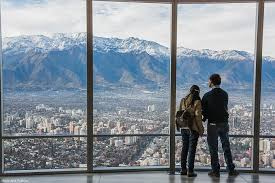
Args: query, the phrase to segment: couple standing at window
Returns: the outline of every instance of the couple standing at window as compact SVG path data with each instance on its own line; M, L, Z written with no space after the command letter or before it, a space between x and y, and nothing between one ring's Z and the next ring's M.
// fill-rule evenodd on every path
M212 171L208 173L209 176L214 177L220 177L220 169L218 153L218 137L220 137L221 142L228 171L230 176L235 176L239 174L235 169L230 148L229 138L228 134L229 132L228 117L229 117L228 110L228 94L224 90L220 88L221 81L221 77L217 74L212 74L209 79L209 87L213 89L206 93L201 100L200 95L200 89L197 85L193 85L190 89L190 93L186 97L182 99L177 114L177 129L181 131L182 137L181 167L181 175L186 175L190 177L196 177L197 175L194 171L194 163L197 144L199 136L202 136L204 132L204 128L201 122L208 120L207 129L207 140L209 148L211 159L211 165ZM178 124L178 119L180 116L182 122ZM187 166L187 156L188 158L188 169Z

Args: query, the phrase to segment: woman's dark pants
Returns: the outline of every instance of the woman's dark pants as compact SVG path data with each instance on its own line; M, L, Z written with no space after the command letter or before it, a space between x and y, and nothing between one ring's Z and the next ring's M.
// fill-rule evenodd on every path
M181 167L183 171L186 170L187 160L188 158L188 170L189 172L193 172L194 168L194 164L196 151L197 144L199 136L198 132L192 130L192 131L188 129L181 129L182 139L182 143L181 162Z

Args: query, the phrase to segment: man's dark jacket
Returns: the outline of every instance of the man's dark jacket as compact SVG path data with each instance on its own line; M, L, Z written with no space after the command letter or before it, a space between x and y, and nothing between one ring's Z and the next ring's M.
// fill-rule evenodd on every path
M206 93L203 97L202 102L202 113L204 117L204 120L209 119L207 120L211 123L227 123L228 121L229 114L228 113L228 94L223 89L219 88L215 88L210 91Z

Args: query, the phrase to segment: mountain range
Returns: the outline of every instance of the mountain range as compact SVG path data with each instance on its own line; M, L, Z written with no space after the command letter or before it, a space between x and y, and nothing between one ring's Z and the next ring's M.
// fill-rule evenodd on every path
M3 38L2 48L3 60L3 73L4 89L13 90L38 90L79 89L86 89L86 52L86 33L77 33L65 34L59 33L46 36L42 35L23 36ZM93 65L94 77L94 88L107 87L132 87L157 88L168 87L169 82L170 64L170 53L169 48L152 41L143 40L131 37L126 39L112 38L94 37L93 49L94 59ZM228 87L243 89L251 88L253 81L253 68L254 58L253 54L244 51L232 50L226 50L218 51L206 49L198 50L178 47L177 52L177 85L186 86L193 84L206 85L208 76L213 73L221 73L223 80L223 84ZM275 84L275 59L270 57L264 57L263 62L263 80L264 87L274 88Z

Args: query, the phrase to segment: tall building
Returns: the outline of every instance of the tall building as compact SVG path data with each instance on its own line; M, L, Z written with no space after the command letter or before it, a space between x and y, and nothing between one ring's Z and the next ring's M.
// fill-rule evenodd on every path
M33 128L34 122L32 116L29 115L29 113L26 113L25 116L26 128L29 129Z
M147 111L150 112L154 112L155 110L155 105L150 105L147 107Z
M74 131L74 135L80 135L80 129L81 127L77 125L76 127L75 125Z
M233 123L232 121L233 125L232 123L233 128L239 128L240 127L240 123L238 119L238 117L234 117L233 119Z
M74 134L74 129L75 125L73 121L72 120L69 124L69 132L70 134Z

